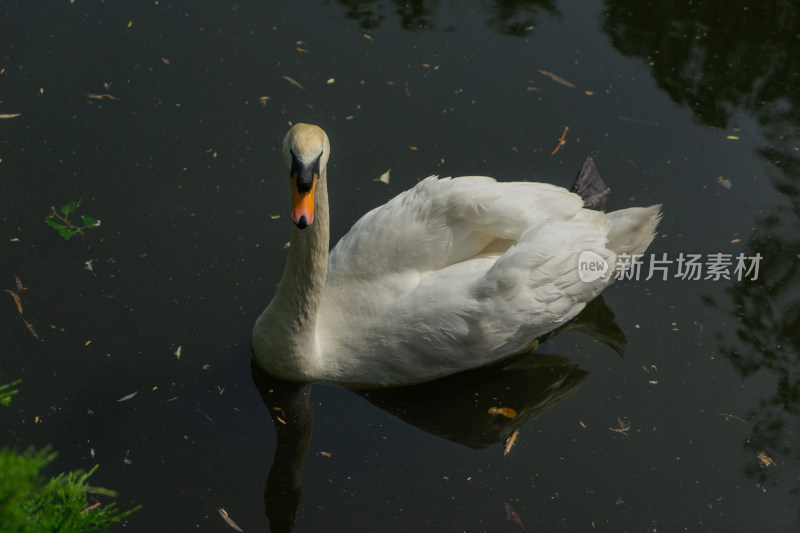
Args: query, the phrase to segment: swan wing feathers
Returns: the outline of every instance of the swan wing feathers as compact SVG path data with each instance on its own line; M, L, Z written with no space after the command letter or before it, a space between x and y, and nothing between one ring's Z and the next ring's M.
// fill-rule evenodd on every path
M562 188L543 183L499 183L489 177L467 177L439 179L433 175L381 206L365 214L340 241L330 253L328 276L342 274L359 279L412 269L422 271L439 269L465 260L478 254L498 240L516 242L526 230L542 225L552 218L570 217L583 206L580 198Z
M491 362L522 350L534 339L573 317L613 280L613 276L584 283L578 276L577 259L582 251L591 250L614 266L617 254L607 244L619 222L617 239L629 247L631 243L622 234L635 228L649 245L656 224L642 229L642 215L657 219L658 210L614 218L585 208L580 197L553 185L521 182L501 183L486 177L429 178L361 218L330 253L328 277L317 323L318 341L326 344L330 377L344 382L354 375L386 376L387 385L407 375L408 380L422 381ZM372 353L370 360L359 360L355 369L350 353Z

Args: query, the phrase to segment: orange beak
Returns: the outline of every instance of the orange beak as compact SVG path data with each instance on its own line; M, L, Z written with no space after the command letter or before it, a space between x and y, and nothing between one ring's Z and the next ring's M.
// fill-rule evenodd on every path
M292 215L292 220L296 226L302 229L312 224L314 219L314 199L316 184L319 177L315 172L313 175L313 183L310 190L306 192L302 192L298 191L297 182L297 172L292 175L293 186Z

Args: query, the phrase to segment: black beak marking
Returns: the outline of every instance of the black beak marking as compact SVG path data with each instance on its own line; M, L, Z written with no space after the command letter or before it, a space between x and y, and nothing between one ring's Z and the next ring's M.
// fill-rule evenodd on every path
M310 192L314 184L314 179L319 176L321 153L311 164L304 164L299 161L293 152L291 152L292 160L290 172L290 176L295 180L295 185L299 193L305 193Z

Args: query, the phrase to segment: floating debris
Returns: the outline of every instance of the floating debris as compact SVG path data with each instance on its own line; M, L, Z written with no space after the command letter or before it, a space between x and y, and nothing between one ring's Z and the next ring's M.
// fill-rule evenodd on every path
M489 414L497 415L501 415L511 419L516 418L517 414L516 410L506 407L492 407L487 410Z
M110 100L117 101L120 99L112 95L105 93L101 94L93 93L87 93L86 96L87 97L91 99L102 100Z
M378 181L383 183L388 184L390 180L390 170L392 169L388 170L382 174L381 174L379 178L374 178L373 181Z
M563 78L551 72L542 69L538 69L538 72L543 75L560 84L564 85L568 87L575 88L576 86L570 82Z
M20 113L11 113L9 114L0 114L0 119L9 119L18 117L22 114Z
M747 421L737 416L727 413L717 413L718 415L733 419L741 422L744 423Z
M775 462L763 451L762 451L757 454L757 458L759 462L762 467L776 466Z
M18 309L20 315L24 314L23 313L23 310L20 297L13 291L11 290L5 289L5 292L9 293L13 299Z
M630 424L627 424L618 417L617 416L618 428L608 428L612 431L623 434L627 438L629 438L628 432L630 428Z
M517 429L509 436L505 443L503 455L505 457L511 450L515 444L519 435L519 430Z
M305 87L291 77L285 75L281 77L290 83L295 86L301 89L302 90L306 90Z
M518 514L516 513L508 502L504 502L504 504L506 515L506 520L510 521L518 525L522 530L527 530L520 518Z
M26 327L28 330L33 336L35 338L38 340L41 340L31 324L25 319L23 317L23 322L25 323Z
M217 508L220 515L226 523L229 526L236 531L241 532L239 533L244 533L242 529L231 519L227 512L225 508Z
M555 155L560 149L560 148L566 144L566 136L569 129L569 127L567 126L562 134L558 142L558 144L551 154L551 155Z
M136 391L132 393L122 397L117 400L119 402L121 402L129 400L136 396L138 393L138 391Z

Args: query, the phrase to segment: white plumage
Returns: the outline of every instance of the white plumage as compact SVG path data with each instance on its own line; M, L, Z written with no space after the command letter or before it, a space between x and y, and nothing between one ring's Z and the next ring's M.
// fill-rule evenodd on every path
M389 386L422 382L487 364L524 350L533 340L571 319L613 280L613 275L584 283L578 276L578 255L589 249L608 261L612 273L618 254L642 253L651 242L659 217L660 206L626 209L606 214L584 208L582 197L550 184L520 182L500 183L489 177L428 178L362 217L328 254L327 165L329 146L326 134L316 126L297 124L284 138L284 152L289 169L317 169L313 221L306 229L293 228L289 259L276 295L255 324L253 336L255 358L270 373L289 380L323 380L361 386ZM297 216L294 221L301 227L306 223Z

